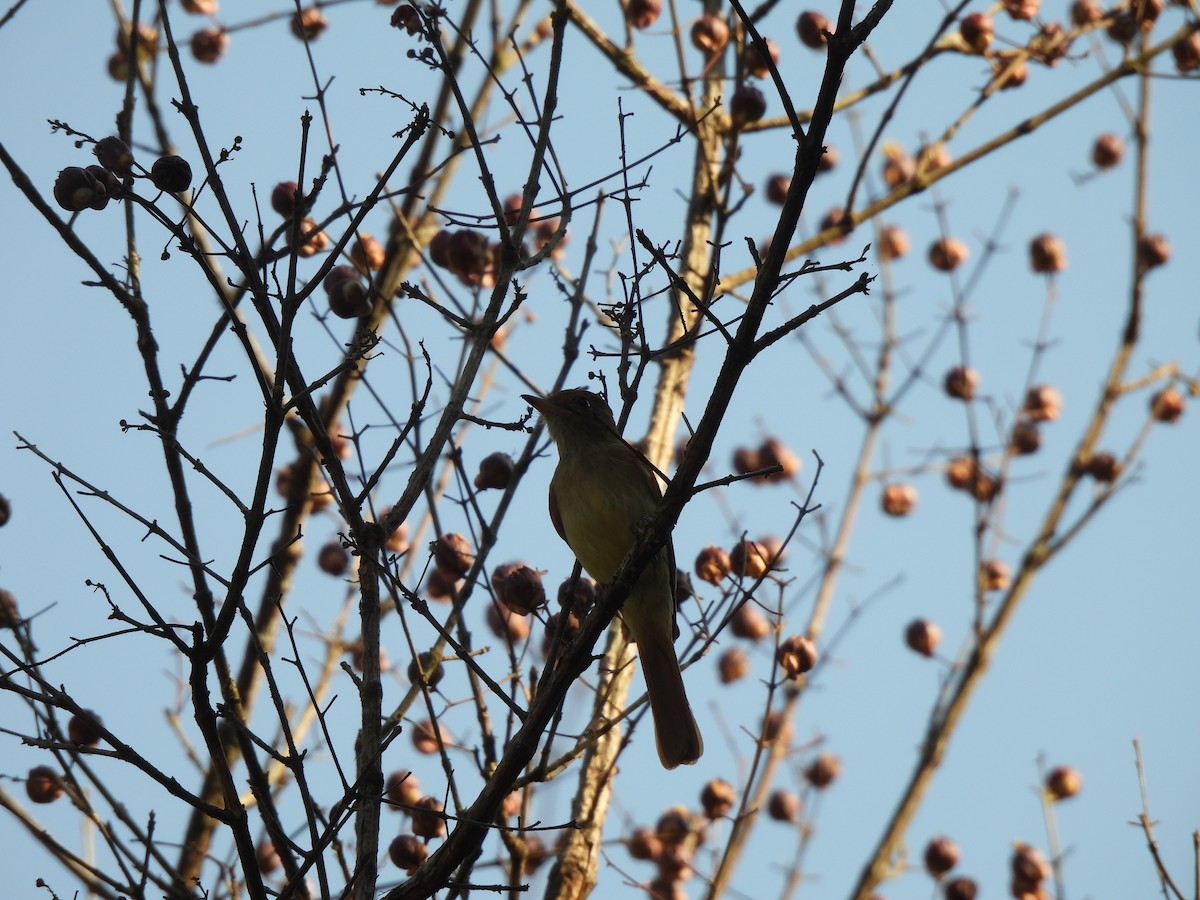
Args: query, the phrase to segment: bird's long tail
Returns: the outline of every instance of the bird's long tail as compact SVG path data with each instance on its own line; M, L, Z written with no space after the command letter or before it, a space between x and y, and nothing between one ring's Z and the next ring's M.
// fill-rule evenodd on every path
M686 695L685 688L669 631L658 627L645 628L633 627L632 631L638 646L654 723L657 747L662 765L669 770L681 764L694 764L704 751L702 737Z

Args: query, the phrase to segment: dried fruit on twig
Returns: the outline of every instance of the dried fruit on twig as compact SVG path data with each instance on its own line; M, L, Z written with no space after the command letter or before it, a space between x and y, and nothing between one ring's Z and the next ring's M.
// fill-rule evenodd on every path
M1106 35L1113 41L1122 45L1128 45L1138 33L1138 22L1133 12L1127 8L1116 13L1112 20L1105 30Z
M960 23L959 33L967 47L975 53L982 54L992 42L995 31L994 24L990 16L978 12L967 15Z
M127 81L130 73L129 63L126 55L122 50L117 50L108 59L106 65L106 70L112 80L122 83Z
M769 560L761 546L756 542L748 540L741 540L730 551L729 556L731 571L735 576L756 579L765 575L769 570Z
M633 834L627 841L627 848L630 854L634 859L654 861L661 857L663 847L662 843L653 830L644 826L635 830Z
M500 813L503 818L513 818L521 814L523 803L523 791L517 788L506 795L501 805Z
M640 30L648 29L657 21L661 13L662 5L662 0L628 0L625 9L625 16L628 23L633 27Z
M514 643L526 640L530 632L530 626L527 618L498 603L489 603L485 616L489 628L497 637L505 638Z
M90 710L84 710L71 716L67 725L68 737L72 742L86 746L93 747L98 745L102 737L102 726L100 717Z
M679 886L694 876L693 864L695 849L691 842L665 843L662 855L657 859L658 873L657 884L667 883L673 886L673 892L662 896L674 898L679 896L683 893ZM699 831L698 839L703 840L703 833L698 825L694 830Z
M275 211L286 219L292 219L299 203L304 199L301 195L298 199L298 184L293 181L286 181L276 184L271 193L270 204Z
M1053 800L1060 801L1077 795L1082 789L1082 778L1078 770L1068 766L1060 766L1054 768L1046 775L1044 784L1046 793Z
M416 775L407 769L399 769L394 771L388 776L385 787L387 798L394 808L413 805L423 795Z
M560 611L553 614L547 619L544 631L542 649L544 655L549 656L557 641L559 645L559 652L578 635L580 629L581 621L577 615Z
M784 202L791 183L791 176L784 173L778 173L769 177L765 186L765 195L767 200L774 205L782 205Z
M763 468L778 466L783 470L779 473L783 478L792 479L799 473L802 467L802 461L792 450L776 438L768 438L758 449L756 454L758 467ZM777 476L769 476L766 480L771 480Z
M542 839L534 834L525 834L523 838L524 846L524 872L532 874L549 858L550 852Z
M318 228L317 222L310 218L303 218L300 224L300 238L298 247L296 251L299 256L307 258L326 250L331 242L327 233Z
M714 778L707 783L701 791L700 802L706 817L712 821L724 817L731 811L737 800L737 794L732 784L722 778Z
M1067 258L1065 245L1062 240L1053 234L1044 233L1037 236L1031 241L1029 249L1031 269L1036 273L1043 274L1052 274L1064 270L1067 266Z
M56 771L48 766L41 765L29 769L25 784L27 796L33 803L44 804L52 803L61 797L64 792L64 786Z
M390 21L390 26L406 32L409 36L421 34L424 27L420 13L412 4L403 3L393 11Z
M138 63L150 62L157 52L159 35L157 29L146 22L139 22L135 30L130 22L124 20L118 30L116 37L118 50L127 57L132 53L135 32L137 45L136 54Z
M350 568L351 556L340 540L334 538L326 542L318 552L317 563L322 572L337 577L345 575Z
M408 529L407 522L401 522L387 537L385 541L385 547L393 553L400 555L407 553L410 548L408 537ZM384 519L391 508L386 508L380 511L379 520Z
M291 31L296 38L307 41L316 40L328 27L329 23L319 7L311 6L300 10L293 14L290 24Z
M1026 419L1021 419L1014 424L1011 434L1009 444L1012 451L1015 455L1026 455L1034 453L1040 448L1042 439L1040 431L1035 423Z
M780 49L776 41L766 37L764 41L768 55L764 56L758 45L748 39L743 52L742 59L743 67L749 75L759 78L766 78L769 74L768 58L772 64L778 65L781 57Z
M903 517L909 515L915 507L918 497L918 492L914 485L906 483L892 483L884 487L881 498L881 508L887 515L895 517Z
M978 371L964 366L955 366L947 372L943 384L945 392L949 397L968 401L974 398L976 391L981 380L981 376Z
M100 184L104 192L105 199L101 206L106 205L107 200L122 198L124 191L123 183L111 171L99 165L92 165L85 168Z
M781 569L786 559L786 553L784 544L779 538L770 535L757 538L757 543L769 565L770 570L777 570Z
M1037 15L1040 4L1040 0L1002 0L1002 6L1011 18L1015 20L1033 20Z
M109 201L108 193L104 185L86 168L73 166L64 168L58 173L53 188L53 196L60 207L71 212L78 212L90 208L98 210L103 209Z
M980 579L982 587L985 591L1006 590L1011 584L1011 570L1007 563L996 559L989 559L980 564Z
M414 834L402 834L392 840L388 848L388 857L394 865L411 875L426 861L428 854L426 843Z
M998 52L993 58L994 80L998 85L998 89L1003 90L1014 89L1023 85L1028 80L1028 69L1026 58L1020 50Z
M1098 170L1105 170L1114 167L1122 160L1124 153L1124 142L1118 135L1110 133L1103 133L1095 139L1091 153L1091 160Z
M428 840L445 835L446 831L446 824L442 802L431 796L426 796L419 799L410 812L413 833L418 837Z
M667 809L660 815L655 827L655 834L664 846L678 845L684 842L692 832L691 816L686 808L682 806L675 806Z
M723 18L710 14L705 14L698 18L691 26L690 35L693 46L702 51L706 56L711 57L721 52L728 43L730 36L729 26Z
M714 585L718 585L732 572L732 567L729 554L722 548L712 545L703 549L697 557L695 564L695 573L701 580Z
M650 882L647 889L650 900L688 900L688 895L680 880L664 875L660 875Z
M436 728L430 720L422 720L412 727L411 739L416 750L423 754L430 755L438 753L441 746L450 744L451 740L450 734L439 722Z
M839 206L834 206L827 211L818 224L819 231L823 233L832 230L837 230L834 235L826 238L827 245L835 245L843 243L852 228L848 217L844 209Z
M366 658L365 646L362 640L356 640L345 645L345 650L350 654L351 664L355 670L360 672L364 671ZM387 671L390 667L390 662L383 647L379 647L378 652L378 665L381 672Z
M1096 481L1102 483L1114 483L1120 475L1123 467L1116 455L1110 452L1105 451L1092 454L1086 466L1086 472Z
M735 129L739 129L748 124L759 121L766 113L767 103L765 94L755 86L748 84L744 84L735 90L730 99L730 115L732 123Z
M282 865L282 861L277 849L271 840L265 838L256 846L256 860L259 871L266 875L270 875L278 871Z
M576 580L569 577L559 584L556 596L559 606L564 607L581 619L585 616L595 601L597 589L596 583L585 575L581 574ZM679 579L677 569L677 584Z
M768 815L774 820L792 823L796 821L802 809L802 803L800 797L791 791L781 789L772 792L768 799Z
M521 615L528 615L546 606L547 599L542 579L542 573L524 564L509 564L498 567L493 574L492 583L500 602L509 609Z
M926 869L935 879L939 879L956 865L960 856L960 852L956 843L948 837L940 836L930 840L925 849L923 858Z
M837 778L841 771L841 762L837 756L829 752L820 753L804 772L806 778L816 789L825 789Z
M521 207L524 203L524 198L520 192L516 193L510 193L509 196L504 198L503 209L504 207L504 222L510 227L515 226L518 220L521 216Z
M730 630L737 637L757 642L770 633L771 626L754 603L749 601L742 604L734 613L730 621Z
M434 562L436 567L443 572L458 577L465 575L475 559L469 543L461 533L447 533L438 538L434 543L433 548Z
M323 509L333 502L332 491L328 483L319 472L314 472L310 483L306 485L297 485L293 483L300 477L294 466L288 465L280 468L276 473L275 487L278 494L286 498L292 495L293 487L303 487L308 489L303 495L311 504L314 511ZM294 552L299 556L299 544L293 543Z
M1099 0L1074 0L1069 11L1069 16L1071 23L1079 28L1099 21L1104 18L1105 11Z
M662 854L657 861L658 877L654 882L661 885L665 883L672 886L672 892L659 895L652 886L651 895L675 898L683 894L680 885L694 876L693 863L696 849L688 842L665 844Z
M778 710L771 710L764 718L760 730L761 740L765 743L772 743L782 737L785 741L790 739L792 733L791 724Z
M340 265L332 268L326 276L323 282L330 311L339 318L348 319L357 318L370 312L370 303L368 287L359 280L357 271L351 266Z
M1000 491L1001 483L999 479L982 468L976 466L966 487L967 492L977 501L981 503L990 503Z
M952 156L944 143L938 142L932 145L924 144L919 147L915 155L918 171L920 173L932 172L949 166L952 161Z
M1200 67L1200 32L1193 32L1183 40L1175 44L1172 48L1172 53L1177 71L1182 74L1195 70Z
M131 173L134 159L131 149L123 140L115 136L111 136L98 140L93 149L93 153L100 165L104 167L114 174L123 177Z
M407 671L407 675L411 684L416 685L422 684L431 689L436 688L445 675L445 668L439 657L435 664L433 654L427 651L418 654L418 656L410 661Z
M820 49L827 43L827 34L832 33L832 26L827 17L817 11L806 11L801 13L797 20L796 28L799 39L806 46L812 49Z
M495 252L484 234L468 229L462 229L451 234L445 244L446 267L467 287L488 287L494 284L495 262ZM435 248L431 245L431 254Z
M942 634L940 627L931 621L924 619L916 619L909 623L905 631L905 641L908 647L919 654L929 658L933 657L940 642Z
M911 156L897 143L893 141L887 141L882 148L884 159L881 173L884 181L890 189L896 189L909 181L915 176L917 169L916 160Z
M1010 861L1012 880L1012 892L1015 897L1020 897L1026 893L1035 894L1041 889L1041 883L1051 875L1051 868L1041 851L1030 845L1019 842L1014 847L1014 851Z
M721 683L729 684L741 679L749 672L750 665L748 655L739 647L732 647L724 652L718 659L718 672Z
M1167 387L1155 394L1151 399L1150 407L1152 418L1159 422L1170 424L1177 422L1184 412L1185 402L1183 395L1173 387Z
M385 261L386 255L385 248L373 235L364 232L358 235L350 251L350 259L355 268L364 273L381 269Z
M560 217L550 216L539 218L532 223L533 246L536 252L540 252L554 240L558 234L562 221ZM564 231L550 252L551 259L561 259L565 254L569 235L569 231Z
M1029 47L1032 58L1045 65L1052 67L1067 56L1070 49L1071 37L1059 22L1045 22L1040 26L1037 34L1030 40Z
M193 56L197 61L206 64L214 64L225 54L230 42L230 38L227 32L222 29L212 28L200 29L193 34L190 43L190 49Z
M1146 234L1141 237L1137 246L1137 257L1140 264L1146 269L1151 269L1164 265L1169 261L1171 254L1171 245L1163 234Z
M156 188L167 193L179 193L186 190L191 185L192 173L190 165L183 158L173 155L167 155L159 158L153 163L150 173L150 179Z
M969 257L969 249L966 244L956 238L947 236L935 241L930 247L928 254L929 261L932 266L940 271L950 272L958 268Z
M782 641L777 651L776 660L788 678L797 679L802 675L812 670L817 660L817 652L813 641L805 635L792 635Z
M438 602L446 602L452 599L460 579L453 575L445 572L436 566L429 571L425 584L425 591L429 598Z
M879 248L879 254L882 260L895 260L907 255L911 246L911 242L905 231L897 225L888 225L880 231Z
M494 452L484 457L480 462L478 470L473 482L476 489L480 490L491 489L506 489L511 482L515 466L514 461L510 455L502 452Z
M1063 399L1061 393L1054 386L1044 385L1032 386L1027 392L1022 410L1023 415L1035 422L1055 421L1061 417Z
M1130 11L1134 14L1138 29L1144 33L1151 31L1154 24L1166 6L1166 0L1136 0L1130 6Z

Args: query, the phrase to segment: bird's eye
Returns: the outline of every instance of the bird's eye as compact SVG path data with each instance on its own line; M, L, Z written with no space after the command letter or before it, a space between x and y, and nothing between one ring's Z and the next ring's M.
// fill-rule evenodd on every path
M589 411L591 408L591 398L586 395L580 395L578 398L577 404L581 412Z

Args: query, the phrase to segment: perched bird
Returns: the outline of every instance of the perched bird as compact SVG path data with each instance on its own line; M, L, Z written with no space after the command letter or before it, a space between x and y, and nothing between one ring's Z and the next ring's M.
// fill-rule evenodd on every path
M662 496L657 478L647 460L621 437L605 399L584 389L568 389L543 397L522 395L542 416L559 452L559 461L549 487L549 512L555 528L593 580L607 584L634 543L635 527L655 510ZM648 562L623 605L621 615L639 649L653 719L658 751L663 766L669 769L696 762L703 752L702 738L688 701L673 643L678 630L675 621L675 560L670 541Z

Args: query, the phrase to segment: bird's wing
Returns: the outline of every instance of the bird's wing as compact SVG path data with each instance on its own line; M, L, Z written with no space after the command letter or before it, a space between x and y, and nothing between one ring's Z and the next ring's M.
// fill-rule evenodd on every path
M553 479L552 480L549 488L548 501L550 518L555 529L560 538L567 543L567 537L564 531L557 500L556 486Z

